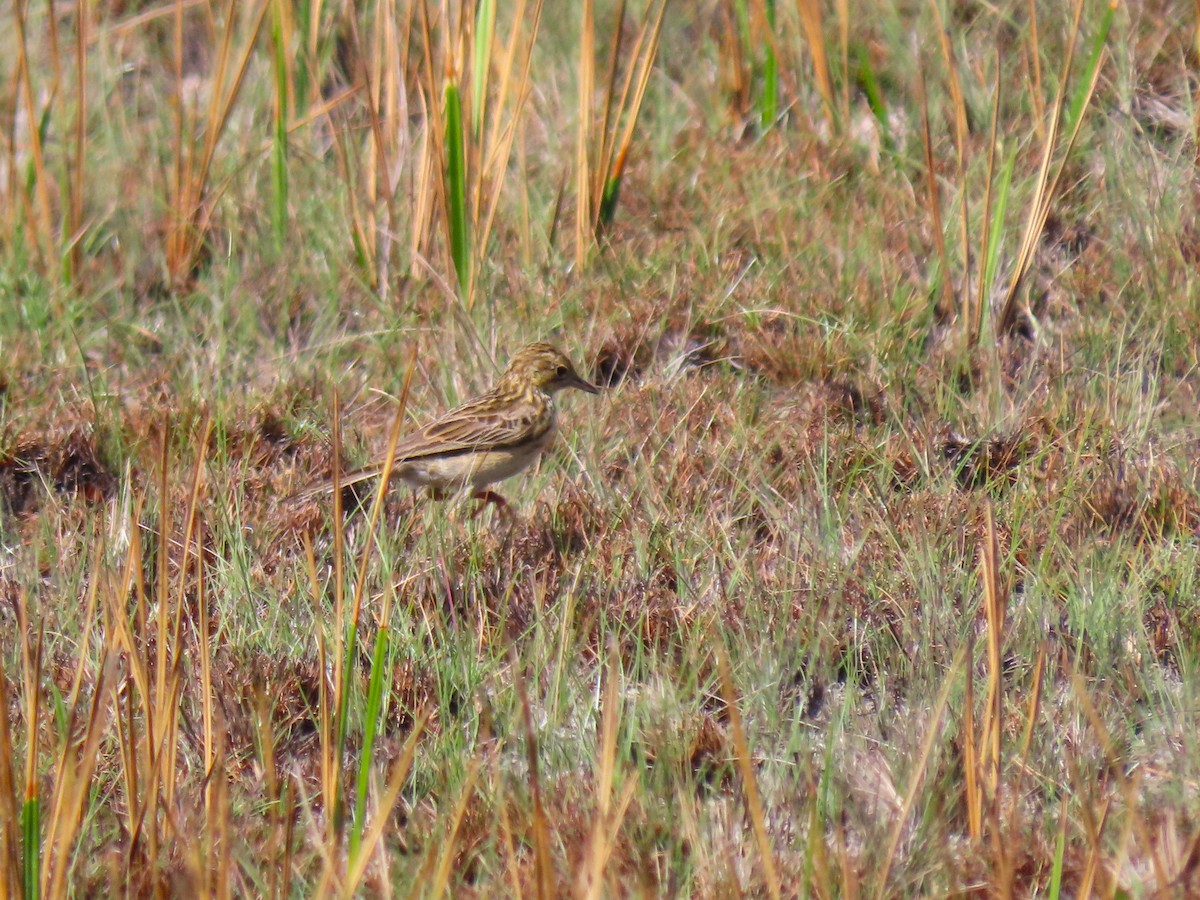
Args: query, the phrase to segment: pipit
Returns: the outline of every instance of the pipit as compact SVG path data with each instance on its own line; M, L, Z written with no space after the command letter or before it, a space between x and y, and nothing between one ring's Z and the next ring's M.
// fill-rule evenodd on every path
M517 474L531 465L552 441L556 428L556 413L553 395L565 388L576 388L596 395L598 389L577 374L569 358L548 343L533 343L518 351L492 390L443 414L416 433L401 439L396 449L391 475L416 489L427 488L436 500L470 491L474 498L506 507L505 499L486 487ZM344 488L378 477L384 468L382 462L346 475L339 481ZM311 496L333 489L331 480L304 490L300 496Z

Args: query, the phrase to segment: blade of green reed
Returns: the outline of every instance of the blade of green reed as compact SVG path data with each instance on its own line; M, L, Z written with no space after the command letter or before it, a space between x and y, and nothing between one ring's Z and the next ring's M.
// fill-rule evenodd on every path
M623 151L618 158L614 174L606 180L600 202L598 214L598 230L602 233L607 231L614 219L619 199L625 156Z
M1072 133L1090 99L1092 91L1091 87L1092 75L1098 68L1113 21L1117 5L1117 0L1110 0L1100 23L1100 27L1093 39L1090 52L1084 68L1085 76L1078 84L1072 96L1065 121L1064 132Z
M359 766L353 826L351 831L349 860L353 866L360 848L362 832L366 816L366 805L369 777L382 702L384 678L390 650L389 630L386 622L380 625L376 638L371 668L364 728L362 751Z
M448 219L451 255L458 279L459 295L463 298L469 296L471 269L469 234L466 199L466 171L461 97L458 84L448 75L444 88L445 140Z
M23 843L23 896L28 900L35 900L39 895L40 852L39 839L40 825L39 802L35 785L31 794L27 784L26 799L22 809L21 820Z
M981 238L983 265L979 273L977 298L973 309L967 302L968 345L974 347L981 337L984 309L990 289L986 263L993 240L992 228L994 221L992 217L992 207L995 188L995 172L998 122L1001 103L1001 55L997 49L993 93L994 99L987 148L987 175L982 222L983 233ZM960 156L960 178L966 164ZM964 201L964 224L966 220L966 206Z
M310 83L310 66L317 62L311 57L308 40L313 24L313 0L294 0L294 14L296 18L296 33L299 38L299 45L295 54L294 84L295 88L294 100L296 115L302 115L308 106Z
M774 124L778 111L778 84L779 80L775 33L776 17L776 7L775 0L764 0L765 19L767 28L762 75L763 80L759 106L761 128L765 131Z
M282 3L275 2L272 20L271 35L275 82L274 132L273 136L271 174L272 194L271 221L277 252L282 250L286 235L288 200L288 169L287 165L288 147L288 102L287 49L284 31L285 23Z
M63 281L67 284L73 284L82 260L82 240L84 205L83 198L85 187L85 160L87 156L87 118L88 108L87 97L88 75L87 64L88 18L85 0L76 0L75 12L76 30L76 109L73 152L69 157L67 178L68 200L66 215L66 226L61 237L64 244L62 251Z
M399 403L389 439L388 449L372 506L364 545L356 579L352 613L346 628L345 654L342 684L343 694L339 712L339 732L343 741L345 735L348 689L351 661L358 656L355 649L365 587L369 550L377 530L404 420L418 349L414 346L404 377ZM360 849L369 772L381 704L383 672L389 649L388 626L390 615L390 594L385 594L370 675L362 755L356 789L357 804L351 835L351 865Z
M487 99L487 84L495 26L496 12L496 0L481 0L476 13L472 62L472 132L476 141L481 140Z
M868 52L864 44L860 44L857 51L858 61L858 81L866 96L870 110L879 124L884 147L890 151L894 148L888 120L886 103L874 72L869 60Z
M40 816L37 769L40 699L39 686L42 668L43 631L39 626L32 648L28 639L22 644L22 660L25 694L25 717L27 733L25 776L25 797L21 814L23 875L23 894L26 900L35 900L39 895L39 884L41 871ZM23 600L18 605L18 622L21 633L30 634L26 613L26 606Z
M984 285L991 285L998 262L1008 199L1013 175L1015 161L1017 153L1015 147L1008 155L995 187L996 195L994 200L986 250L983 278Z
M1064 862L1067 819L1064 800L1064 809L1061 816L1061 822L1054 855L1050 882L1047 893L1048 900L1058 900L1061 892Z

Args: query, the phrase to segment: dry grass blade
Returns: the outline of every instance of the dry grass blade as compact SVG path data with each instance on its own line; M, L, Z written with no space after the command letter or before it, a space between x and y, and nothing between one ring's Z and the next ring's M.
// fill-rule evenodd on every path
M900 840L907 823L936 741L939 735L941 721L958 669L964 663L965 647L957 652L944 680L933 708L932 717L919 753L914 763L900 812L896 817L886 848L884 866L878 877L876 896L880 898L889 896L887 883L898 851Z
M4 887L0 893L5 897L19 894L21 880L19 835L21 831L18 791L14 770L14 763L17 757L9 727L9 715L0 715L0 868L0 886ZM0 671L0 709L9 709L11 701L9 683L5 674Z
M636 775L624 787L611 814L606 820L606 827L589 850L588 868L591 873L587 889L582 895L587 898L599 897L604 883L603 874L609 860L630 804L639 786Z
M217 755L216 745L221 739L216 732L213 703L212 660L212 643L209 602L202 551L196 558L196 586L198 626L198 651L200 671L203 759L206 785L204 809L206 822L214 822L214 805L211 791L207 786L212 784ZM269 779L275 779L273 761L269 771Z
M99 756L101 741L106 732L111 700L116 705L115 693L110 699L119 660L111 642L107 645L89 712L85 720L83 739L74 755L69 744L62 749L53 815L48 826L42 877L42 892L47 897L66 897L66 880L72 861L71 849L75 846L79 831L83 824L83 812L93 787L92 778ZM66 758L69 753L74 757L68 762Z
M626 9L626 0L619 0L614 17L616 24L610 52L604 86L604 99L599 133L600 147L596 159L598 164L592 174L591 194L593 199L603 190L604 170L612 155L612 146L615 136L610 125L613 115L613 108L616 97L616 81L623 40ZM624 91L629 88L627 79Z
M429 896L438 897L448 896L451 868L455 859L457 834L470 799L474 796L481 765L480 760L476 757L469 766L466 778L453 812L448 830L440 844L431 844L431 853L440 846L440 852L431 882L434 887Z
M727 654L723 646L718 645L716 651L721 684L728 711L738 769L741 775L747 810L750 817L768 891L773 900L779 900L782 892L770 839L766 827L766 820L740 712Z
M997 334L1007 335L1013 331L1018 319L1018 297L1021 286L1032 264L1038 242L1044 229L1059 182L1076 143L1084 117L1098 83L1102 60L1098 55L1090 72L1086 73L1087 80L1086 87L1080 95L1078 113L1074 118L1071 131L1057 168L1051 178L1052 160L1060 129L1067 84L1080 27L1083 5L1082 0L1076 0L1073 23L1050 124L1047 130L1042 160L1021 246L997 324Z
M34 245L45 267L53 257L53 223L49 184L39 124L48 110L38 110L31 76L25 2L16 2L12 4L17 43L16 83L13 90L19 92L26 116L30 157L34 175L34 197L30 198L28 190L20 190L21 203L34 235ZM11 184L27 183L15 170L15 123L13 145L10 149L14 163Z
M576 192L575 265L581 269L586 265L590 251L592 236L591 225L594 220L592 176L589 160L589 148L591 144L591 107L594 84L595 28L593 0L583 0L578 73L578 115L576 145Z
M837 122L837 111L822 26L821 5L817 0L798 0L797 4L802 28L812 61L814 74L828 121L832 128Z
M945 241L938 184L938 176L933 151L933 145L928 113L928 103L924 67L919 70L918 88L922 115L922 133L926 175L927 203L935 242L941 267L940 284L940 295L937 306L938 318L948 318L952 313L955 306L950 277L949 260Z
M985 708L985 725L981 742L983 753L980 762L989 797L989 815L995 867L993 878L1009 889L1012 874L1000 832L1001 756L1001 741L1003 726L1003 700L1004 696L1002 648L1007 610L1007 595L1004 590L999 571L999 545L991 502L985 504L984 534L980 557L981 577L984 589L984 606L988 629L988 692Z
M970 259L968 229L969 223L966 163L968 135L967 114L958 67L948 33L937 0L929 0L935 21L939 45L946 70L949 89L954 112L954 133L960 201L959 232L963 282L957 306L963 329L970 329L971 319Z
M70 173L68 205L68 258L72 281L78 276L82 260L83 202L86 173L87 145L88 78L87 59L88 30L89 18L85 0L77 0L75 11L76 33L76 111L73 158L69 166Z
M396 413L394 417L387 450L379 477L375 496L370 513L365 545L369 547L374 539L390 485L390 479L395 460L396 449L404 429L404 421L419 348L414 345L406 368ZM355 584L351 622L351 628L357 630L360 620L362 603L366 584L367 564L370 554L364 550L362 554ZM388 618L386 607L380 620L386 624ZM389 591L385 596L385 604L389 603L391 595Z
M8 728L8 715L0 715L0 889L0 895L15 896L20 893L20 805L17 792L17 779L12 765L17 759L17 752L12 743L12 733ZM0 709L9 709L11 701L9 679L0 671Z
M596 795L597 815L592 827L587 858L580 870L577 891L582 897L593 898L599 896L603 885L603 872L636 784L636 777L626 784L615 813L611 812L612 786L616 763L616 750L619 716L620 662L614 640L610 645L601 721L601 731L596 770Z
M984 533L980 558L981 578L984 591L984 607L988 630L987 648L989 677L983 737L981 744L983 751L982 761L989 793L994 803L998 798L1003 712L1003 661L1001 656L1007 599L1002 589L999 573L999 549L991 503L985 505ZM992 808L993 817L998 812Z
M1018 755L1021 761L1012 793L1013 803L1010 819L1015 821L1027 766L1028 757L1037 720L1040 713L1046 655L1046 647L1042 646L1039 651L1034 670L1033 681L1025 729Z
M613 121L614 126L623 116L625 124L620 140L615 146L615 158L610 158L614 146L610 143L607 152L602 152L600 170L604 175L593 205L593 232L607 228L612 221L628 155L659 47L667 0L662 0L656 13L650 7L631 54L631 58L637 65L630 65L620 99L616 107L618 115ZM633 98L629 98L631 84L633 89Z
M592 99L595 75L596 33L592 0L584 0L580 45L579 80L579 115L576 150L576 265L586 266L594 242L612 223L635 130L658 52L667 0L649 6L630 53L619 95L615 91L625 13L625 3L618 4L613 42L599 122L592 122Z
M602 817L608 814L611 800L612 782L615 768L617 729L619 710L619 685L621 680L620 663L616 648L615 641L611 641L609 651L608 667L604 693L604 709L602 713L600 746L597 764L596 786L597 806Z
M527 11L525 0L520 0L515 10L512 30L503 54L504 62L494 105L501 111L508 105L510 96L516 94L512 112L507 122L497 115L493 119L487 142L480 148L485 160L481 168L480 188L475 199L477 244L478 253L488 246L501 198L504 174L508 168L514 141L518 133L527 101L534 88L531 78L534 45L540 29L544 0L535 0L532 11ZM480 219L480 203L489 185L491 193ZM520 59L520 71L515 81L511 72ZM473 294L468 305L473 305Z
M24 798L21 819L24 888L26 895L36 895L41 865L40 795L37 774L40 729L42 658L44 643L44 630L40 624L34 641L29 626L25 596L21 596L17 611L21 633L27 636L21 646L24 703L23 710L27 736L24 789Z
M1200 0L1193 0L1194 17L1196 24L1194 32L1193 53L1200 59ZM1200 105L1197 105L1194 114L1193 143L1196 148L1196 158L1200 163ZM1196 846L1200 848L1200 837L1198 837Z
M965 325L968 329L968 346L973 347L977 345L981 337L983 314L990 288L987 263L990 254L992 205L996 160L997 132L1001 102L1002 85L1001 74L1001 57L998 50L995 63L996 70L993 88L993 105L989 131L986 184L982 220L982 233L978 252L979 268L978 292L973 309L970 305L969 290L963 301L969 305Z
M156 719L157 729L154 733L155 761L161 763L157 769L163 775L164 803L168 810L174 808L178 771L176 760L178 749L177 731L180 713L176 702L183 688L182 663L185 654L182 637L189 571L189 561L198 519L198 511L204 479L205 456L203 450L198 450L190 482L188 507L185 519L177 588L168 646L159 648L159 663L165 666L169 665L170 681L164 671L159 673L154 707L161 713ZM167 561L169 540L168 520L164 515L160 521L160 584L158 616L160 641L164 639L165 625L171 608ZM207 447L211 428L211 418L206 415L200 430L199 448ZM166 470L167 457L164 449L162 460L162 507L166 508L167 475ZM170 428L164 428L164 435L169 433Z
M499 809L500 829L500 842L506 878L505 883L510 890L512 897L522 900L524 895L522 890L520 873L518 868L519 864L508 813L508 805L503 779L499 773L499 764L497 762L492 778L498 785L498 793L496 803Z
M966 108L958 68L950 41L950 35L946 28L938 0L930 0L929 5L934 17L939 46L947 72L948 83L954 112L954 135L961 175L966 152L968 132Z
M197 143L194 124L190 121L183 100L184 2L176 3L175 28L177 102L175 130L175 161L166 256L168 270L176 285L187 282L207 238L214 198L210 190L210 178L217 147L228 126L230 116L240 94L271 0L262 0L252 15L248 34L238 57L232 64L234 34L239 6L236 0L229 0L224 12L224 32L214 67L204 134L198 156L195 151Z
M443 6L439 17L432 13L426 0L417 5L421 42L419 112L426 125L421 131L419 149L413 153L415 186L410 210L398 210L409 222L411 270L419 274L422 260L432 255L433 236L439 227L443 233L446 264L438 272L455 271L459 289L451 294L455 301L469 311L477 297L477 272L481 271L510 168L511 153L534 87L531 78L534 47L540 28L543 0L536 0L530 8L525 0L515 4L506 43L502 39L490 1L473 11ZM397 91L397 101L408 110L404 90ZM404 69L397 69L399 83L408 77Z
M1035 132L1038 138L1044 141L1045 104L1043 98L1039 35L1037 17L1036 0L1028 0L1028 9L1029 31L1025 55L1027 78L1031 85L1030 96L1034 113L1033 117Z
M91 41L104 41L124 36L143 29L147 25L156 20L176 15L181 11L186 11L198 6L210 4L212 0L170 0L160 5L131 15L92 34Z
M965 798L968 822L968 834L974 840L979 840L982 835L982 791L979 784L980 766L977 743L974 707L975 702L974 679L974 631L968 633L967 644L967 658L970 662L965 671L964 723L963 728L963 761Z
M83 719L80 700L85 674L87 655L81 652L76 659L75 672L67 704L70 715L70 721L65 731L66 741L59 754L54 777L55 790L47 832L52 837L47 846L52 847L65 814L70 822L70 812L64 814L64 804L77 815L76 805L82 803L72 790L64 790L69 778L73 777L79 767L89 765L86 755L69 753L72 736L80 731L89 732L99 714L98 707L106 698L99 685L95 687L88 717ZM90 583L84 613L84 630L80 646L87 646L90 641L97 608L97 599L101 578L96 578ZM101 675L109 674L105 667L115 659L114 639L109 636L105 648L105 660ZM99 570L103 563L103 550L98 541L93 548L93 567ZM63 848L70 848L70 835L59 840ZM57 857L52 851L46 858L53 864ZM44 869L43 881L54 881L56 876L48 877ZM83 743L86 748L86 737Z
M383 794L380 798L371 826L364 834L358 856L348 872L343 887L343 897L353 897L358 888L386 827L389 823L415 756L418 742L429 720L430 711L424 708L419 713L394 765Z
M542 796L539 772L537 739L524 677L514 651L511 662L518 699L521 707L526 739L526 748L529 771L530 787L533 800L533 825L535 877L538 900L546 900L554 896L553 881L553 862L550 849L549 827Z

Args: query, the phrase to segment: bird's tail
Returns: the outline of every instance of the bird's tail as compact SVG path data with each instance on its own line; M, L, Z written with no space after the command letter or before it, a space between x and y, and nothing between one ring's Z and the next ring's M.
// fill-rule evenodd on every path
M373 465L352 472L343 474L338 481L338 486L343 489L354 487L370 481L381 476L383 465ZM334 479L324 479L310 484L294 494L288 499L293 502L299 502L318 498L328 494L332 494L334 490Z

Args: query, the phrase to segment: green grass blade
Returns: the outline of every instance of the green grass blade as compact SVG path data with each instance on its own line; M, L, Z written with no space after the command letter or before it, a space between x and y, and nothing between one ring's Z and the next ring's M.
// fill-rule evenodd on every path
M496 0L481 0L476 14L472 62L472 131L477 141L481 138L486 105L486 91L491 49L495 26L496 12Z
M868 58L868 51L864 45L860 45L858 49L858 80L861 88L866 96L870 110L879 124L883 144L888 150L892 149L892 139L890 131L886 104L878 81Z
M610 227L614 219L619 199L622 175L618 172L606 181L600 204L598 219L599 226L598 231L603 234Z
M763 82L759 105L761 127L764 131L773 126L778 113L778 86L779 82L778 63L775 46L775 31L776 16L774 0L765 0L765 10L768 33L766 37L765 55L762 73Z
M294 75L295 91L294 101L297 115L303 115L307 108L308 95L310 80L310 65L316 62L310 58L308 51L308 37L310 33L313 13L311 0L297 0L294 4L294 13L296 17L296 33L298 37L298 44L294 59L295 71Z
M1091 93L1090 86L1095 72L1101 63L1103 51L1114 19L1117 3L1113 0L1108 5L1101 21L1099 29L1093 39L1088 59L1084 71L1084 77L1080 79L1072 95L1065 122L1064 133L1071 134L1087 103Z
M995 198L989 232L983 275L985 290L991 285L997 265L1010 186L1011 186L1016 155L1016 150L1009 153L997 184Z
M1065 851L1066 827L1066 817L1065 812L1062 817L1062 825L1059 831L1053 861L1050 881L1047 894L1048 900L1057 900L1061 893Z
M40 859L40 807L38 797L35 795L26 799L22 809L21 820L23 839L23 896L28 900L35 900L39 895Z
M276 95L276 100L271 169L272 201L271 208L271 221L277 249L282 250L286 236L288 200L288 139L287 116L288 99L287 70L287 54L283 31L283 14L277 4L271 31Z
M350 841L350 860L353 865L360 847L365 815L369 777L382 702L384 674L390 645L387 625L382 625L377 635L372 662L365 718L363 741L358 776L354 821Z
M458 85L447 79L444 92L447 197L451 255L458 278L460 297L468 297L470 282L469 229L467 220L465 152L461 97Z
M345 757L345 747L348 725L350 682L353 670L353 662L357 655L357 633L353 623L346 623L341 688L335 718L336 739L335 764L340 773ZM344 823L345 804L344 799L344 790L339 789L338 794L332 801L335 831L340 834Z

